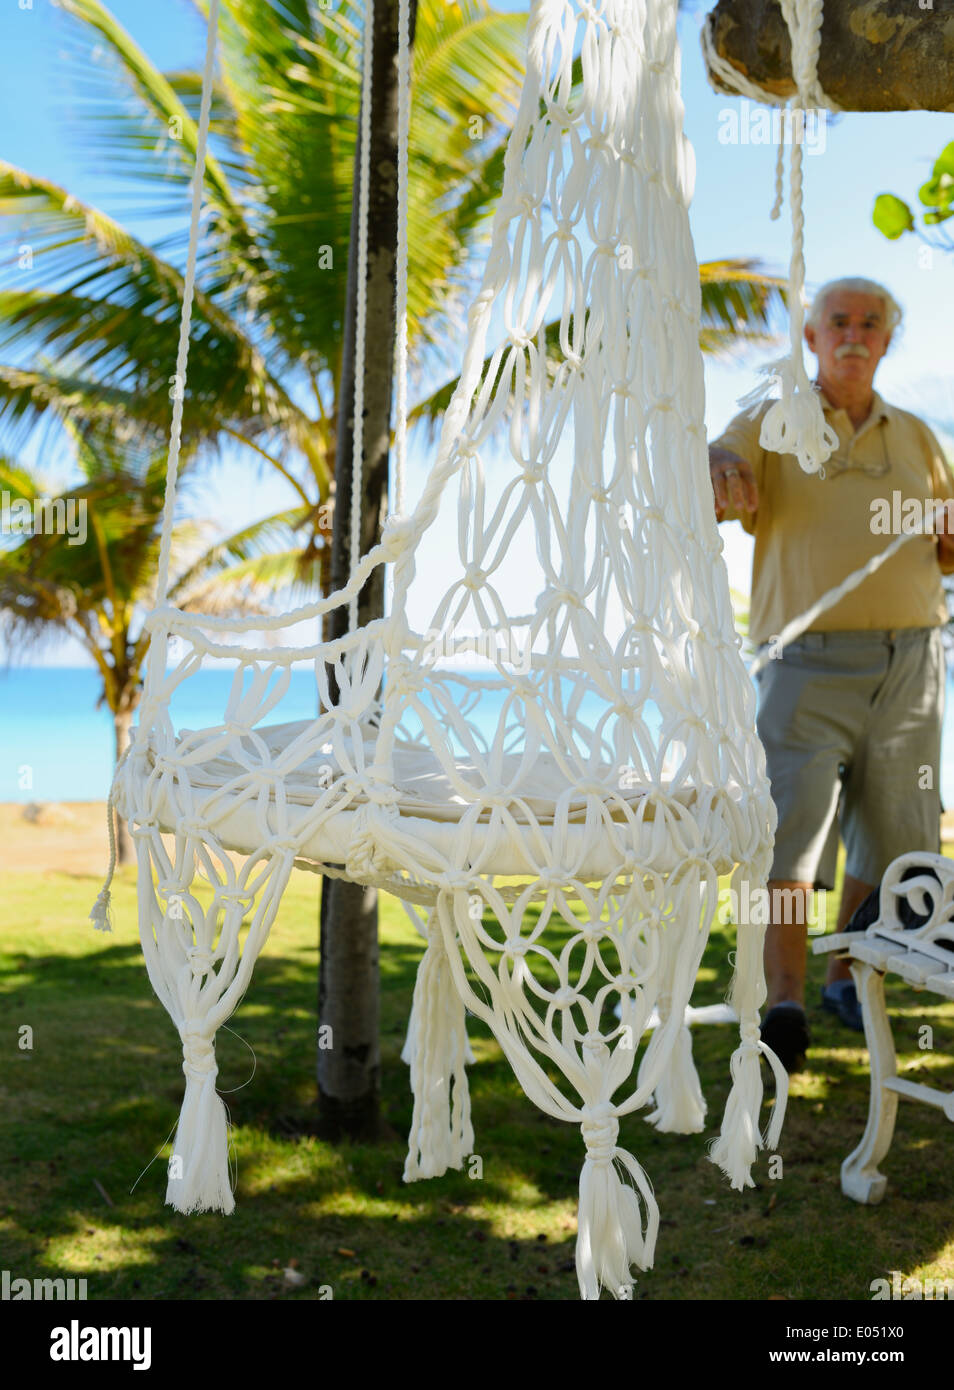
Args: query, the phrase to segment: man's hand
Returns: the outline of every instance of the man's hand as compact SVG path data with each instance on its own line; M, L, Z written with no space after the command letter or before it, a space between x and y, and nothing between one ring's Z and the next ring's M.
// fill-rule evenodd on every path
M750 465L741 457L726 449L716 446L709 446L710 477L713 489L717 523L721 522L727 511L751 513L754 521L759 503L757 486Z
M946 500L942 507L936 507L934 530L939 539L937 544L938 560L941 569L945 574L954 571L954 500Z

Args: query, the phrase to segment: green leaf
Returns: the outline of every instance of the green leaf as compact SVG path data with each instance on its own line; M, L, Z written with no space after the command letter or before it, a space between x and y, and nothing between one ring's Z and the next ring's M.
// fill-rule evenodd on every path
M906 203L891 194L879 194L875 201L872 217L874 224L879 231L889 239L898 239L904 232L914 230L914 220L910 209Z
M939 178L944 175L954 176L954 140L944 148L935 163L933 172L935 177Z
M918 196L923 205L934 208L943 208L949 206L954 198L954 177L947 173L934 177L920 187Z
M88 31L92 30L109 53L132 92L140 111L147 113L156 124L150 135L153 146L157 133L169 135L170 122L175 121L176 138L167 142L169 150L185 162L190 178L197 145L197 127L170 82L152 63L116 18L100 0L58 0L59 7L68 13ZM246 231L241 211L231 187L213 152L209 150L206 155L205 187L207 194L234 224Z

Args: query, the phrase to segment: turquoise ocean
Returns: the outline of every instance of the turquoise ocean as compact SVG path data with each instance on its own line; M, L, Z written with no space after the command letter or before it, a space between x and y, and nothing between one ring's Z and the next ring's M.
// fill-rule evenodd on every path
M0 670L0 802L51 802L104 800L108 794L114 759L114 733L109 710L95 708L101 685L97 672L88 668L10 666ZM170 710L176 727L201 728L221 723L232 680L231 670L211 667L198 672L177 687ZM313 717L317 703L313 676L305 668L293 672L289 688L273 720L283 722ZM945 807L954 806L954 683L948 683L942 746L941 794ZM493 727L497 724L491 699L486 710Z

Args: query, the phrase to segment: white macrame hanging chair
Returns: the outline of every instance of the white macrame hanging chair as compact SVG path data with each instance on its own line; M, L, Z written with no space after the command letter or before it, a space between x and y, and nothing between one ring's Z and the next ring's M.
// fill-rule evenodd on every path
M215 1035L242 999L294 865L379 887L428 912L408 1043L415 1103L406 1179L462 1167L473 1146L466 1078L465 1007L490 1027L527 1095L549 1115L580 1125L586 1150L580 1185L577 1266L582 1297L628 1296L633 1270L651 1266L658 1216L650 1183L633 1156L617 1144L620 1118L644 1108L660 1130L700 1131L705 1111L684 1016L717 904L719 874L765 885L776 820L755 725L755 693L741 661L708 478L700 340L700 286L687 217L694 172L678 85L675 0L535 0L530 13L525 84L509 145L483 285L470 310L462 374L444 419L437 458L413 512L389 518L381 544L359 560L345 589L285 614L251 621L272 640L355 600L375 566L394 565L390 614L331 642L237 647L250 621L180 612L165 600L183 390L175 402L159 585L140 717L111 794L137 845L140 930L150 981L181 1035L186 1086L166 1198L178 1211L231 1210L225 1107L216 1091ZM732 1002L741 1024L726 1115L710 1156L741 1190L761 1146L776 1147L784 1110L786 1074L759 1038L764 925L739 929ZM232 660L236 670L221 724L193 731L173 728L170 697L213 656ZM434 594L437 574L415 575L418 548L444 507L456 512L456 563L423 634L408 625L411 595ZM404 448L403 325L409 92L406 2L402 14L398 444ZM212 0L178 378L184 384L217 7ZM320 713L303 723L275 722L295 668L313 670ZM531 612L512 614L495 576L515 554L536 597ZM435 664L434 653L473 650L475 630L496 644L484 671L467 674ZM767 1137L759 1135L763 1052L776 1072L776 1106ZM486 471L490 439L509 424L507 475ZM549 370L542 329L556 315L563 361ZM493 309L502 311L505 338L483 370ZM362 138L367 168L370 55L365 52ZM361 418L363 307L359 301L356 426ZM583 80L571 103L573 54L579 40ZM93 917L108 923L108 881ZM367 173L362 192L362 248L366 248ZM570 443L569 477L553 460ZM167 670L171 638L183 652Z

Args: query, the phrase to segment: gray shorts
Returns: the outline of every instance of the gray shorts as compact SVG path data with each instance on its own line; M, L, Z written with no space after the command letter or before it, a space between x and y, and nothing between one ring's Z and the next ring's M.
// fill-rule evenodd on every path
M839 831L846 848L846 873L874 886L897 855L912 851L940 852L940 748L945 686L945 662L940 628L807 633L786 646L780 658L769 661L756 678L759 685L758 733L765 748L771 791L779 816L771 878L812 884L815 889L834 889Z

